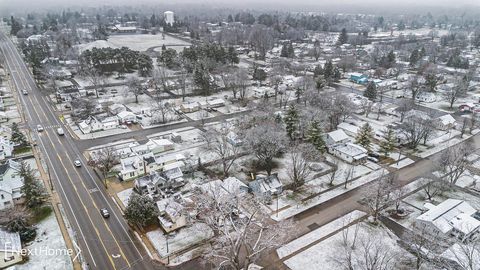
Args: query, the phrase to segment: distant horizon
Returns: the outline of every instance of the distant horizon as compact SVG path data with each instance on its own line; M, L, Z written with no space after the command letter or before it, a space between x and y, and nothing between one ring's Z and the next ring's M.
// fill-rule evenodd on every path
M274 11L309 12L350 13L379 14L377 13L396 14L401 13L420 14L424 14L430 11L447 13L452 10L477 13L475 12L480 12L480 1L476 0L460 0L456 1L448 0L420 0L416 1L412 0L405 0L400 3L389 3L389 1L373 0L364 0L361 4L353 0L344 0L340 3L334 3L324 0L308 0L286 1L264 0L260 6L257 1L250 0L246 0L239 2L233 3L229 1L215 0L194 1L190 0L178 0L173 3L164 3L153 0L139 0L134 3L124 0L106 0L102 1L88 0L79 0L74 2L58 0L40 0L33 3L29 0L0 0L1 12L3 16L12 14L16 14L32 12L43 12L56 9L84 9L106 7L146 6L161 7L189 6L208 7L215 9L227 8L238 9L254 9L260 11Z

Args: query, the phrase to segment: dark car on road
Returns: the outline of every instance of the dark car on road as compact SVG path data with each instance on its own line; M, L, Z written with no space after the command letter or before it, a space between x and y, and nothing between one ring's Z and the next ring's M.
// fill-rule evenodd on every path
M104 208L100 209L100 211L101 215L105 218L109 218L110 214L108 210L105 208Z

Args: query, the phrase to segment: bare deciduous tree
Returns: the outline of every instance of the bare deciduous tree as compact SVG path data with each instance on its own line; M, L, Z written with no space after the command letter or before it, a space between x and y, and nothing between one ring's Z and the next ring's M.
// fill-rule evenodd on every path
M240 152L240 146L235 146L229 142L229 138L230 130L225 128L219 131L215 130L210 130L204 133L202 137L206 143L203 148L207 151L211 151L221 162L222 166L222 172L224 177L228 176L228 173L231 167L235 162Z
M287 140L283 131L282 133L283 128L276 125L272 123L264 123L253 128L248 131L245 138L247 147L256 157L261 164L264 165L266 171L269 176L273 167L273 159L282 152L285 148Z
M303 145L295 145L290 148L289 154L287 175L288 175L293 184L293 187L295 190L304 184L307 177L310 175L311 171L309 167L309 163L306 158L307 153L309 149Z
M390 200L390 193L392 189L393 176L384 174L371 185L371 188L368 189L363 200L364 204L366 205L370 212L373 218L373 222L376 223L381 210Z
M134 78L130 78L127 82L127 92L124 94L128 95L128 93L130 93L134 95L135 99L135 103L138 103L138 96L142 94L144 90L144 89L141 83L137 78L133 77Z
M442 154L438 162L440 167L445 175L444 176L448 181L449 183L454 185L467 169L470 162L467 157L471 152L472 147L467 144L459 144L447 148Z
M276 222L272 222L268 216L261 212L260 208L253 204L251 198L240 195L234 192L228 193L213 190L205 192L197 190L194 195L196 216L198 220L208 225L215 233L211 247L202 256L215 265L217 269L248 269L251 264L256 262L261 255L280 245L287 238L288 234L292 227L291 221Z
M410 100L405 99L401 100L398 106L395 111L399 113L400 115L400 122L404 122L403 121L407 112L411 111L415 106L414 102L411 100Z
M421 187L423 192L425 193L426 199L431 200L436 196L440 194L441 194L444 189L443 185L445 185L434 176L433 175L425 178L422 178L418 183L418 187Z
M95 158L91 159L89 162L91 165L101 171L104 181L104 185L107 186L106 179L108 174L114 167L116 165L119 163L119 156L115 150L111 147L107 147L102 149L95 153Z

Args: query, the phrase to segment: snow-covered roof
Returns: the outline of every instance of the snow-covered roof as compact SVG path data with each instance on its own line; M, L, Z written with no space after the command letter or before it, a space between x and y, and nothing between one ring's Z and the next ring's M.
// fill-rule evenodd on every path
M346 140L350 139L349 138L346 133L342 130L341 129L337 129L337 130L327 133L327 136L331 138L334 142L340 142Z
M358 160L359 160L367 156L367 150L359 145L351 143L344 143L342 144L338 144L333 146L333 148L337 151L352 157L353 159Z
M19 233L14 233L8 232L2 229L0 229L0 251L3 252L10 252L8 253L16 252L20 252L22 248L21 243L20 237Z
M124 111L120 112L116 115L120 118L133 117L131 116L135 117L135 114L131 112L127 111Z
M455 118L450 115L451 114L448 114L438 117L438 120L444 125L446 125L455 124L456 122Z
M447 233L454 228L462 232L467 230L467 226L469 230L474 230L480 226L480 221L473 218L465 218L474 214L477 210L473 208L470 204L464 201L455 199L448 199L416 218L419 220L430 222L436 227L443 233Z

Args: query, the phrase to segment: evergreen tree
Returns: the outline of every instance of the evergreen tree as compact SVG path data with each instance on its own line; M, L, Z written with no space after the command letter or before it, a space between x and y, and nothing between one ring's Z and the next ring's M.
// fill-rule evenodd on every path
M328 82L326 83L330 83L332 81L334 74L334 68L332 63L329 59L329 61L327 61L324 67L323 72L325 79Z
M43 186L40 182L35 176L33 171L28 164L22 161L20 169L19 174L23 179L23 186L21 187L21 191L25 198L25 204L28 208L33 209L38 208L43 205L46 199L46 193Z
M375 83L373 82L369 82L364 93L364 97L367 97L370 101L374 101L376 99L377 95L377 88Z
M158 215L158 209L155 204L153 200L149 197L140 195L134 192L129 198L129 202L125 210L125 217L127 220L129 222L143 228L145 226L154 222Z
M342 45L348 42L348 36L347 32L345 28L344 27L341 31L341 32L337 41L337 45Z
M362 146L370 152L371 148L372 141L373 137L373 130L371 126L367 123L365 123L360 129L357 135L356 139L356 143L357 143Z
M18 124L14 122L11 127L12 134L11 137L11 141L15 144L20 146L24 146L28 144L25 135L19 130L18 125Z
M290 105L285 118L286 129L288 137L292 140L296 139L295 138L295 133L297 130L299 118L298 113L298 111L294 105Z
M295 54L294 56L294 49L292 43L290 42L288 46L288 58L294 58Z
M333 77L334 81L338 82L341 78L342 74L341 76L341 72L339 68L337 67L334 68Z
M326 145L322 135L321 132L318 121L313 120L315 121L312 121L308 129L307 130L307 141L312 144L315 148L317 150L323 154L326 150Z
M234 47L230 46L228 49L227 58L229 63L233 65L234 64L238 64L239 62L239 58L237 53Z
M288 57L288 48L287 43L284 43L282 46L281 50L280 57Z
M419 59L419 51L416 49L414 49L411 54L409 60L410 66L415 66L417 63Z
M389 153L391 153L393 150L395 146L395 140L396 142L395 134L393 130L394 129L389 128L386 133L385 133L382 141L380 144L380 148L382 153L387 157Z
M389 67L392 67L393 65L396 61L396 57L393 51L394 50L391 50L388 55L387 57L389 65Z

